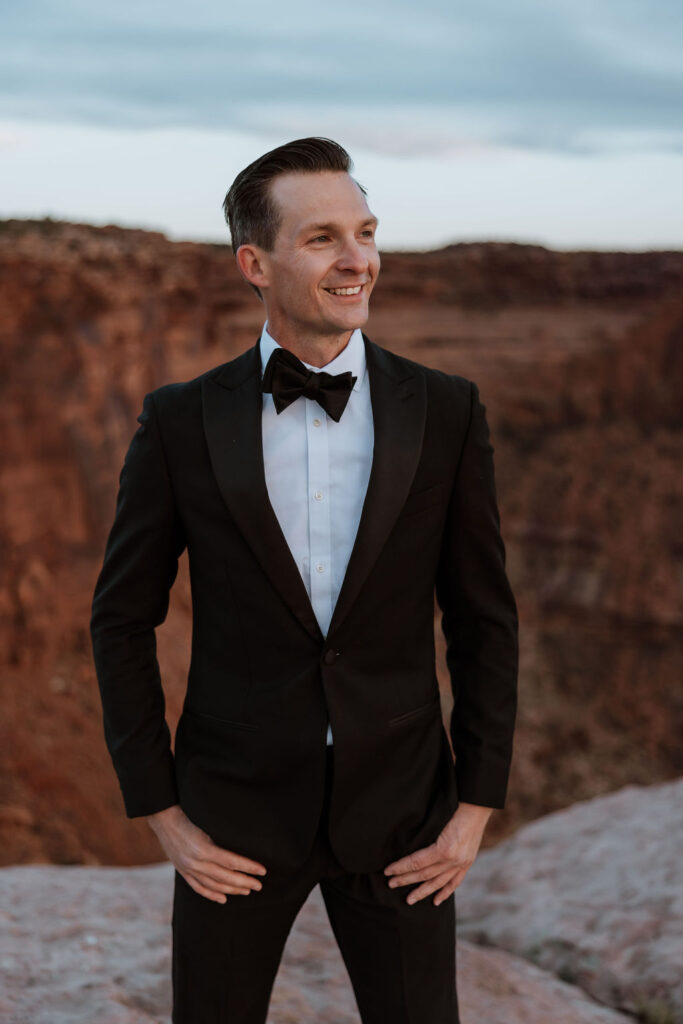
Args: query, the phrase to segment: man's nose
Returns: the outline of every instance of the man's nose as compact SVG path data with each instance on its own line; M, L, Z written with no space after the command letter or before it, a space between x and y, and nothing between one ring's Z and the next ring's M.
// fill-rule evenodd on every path
M364 247L355 239L346 239L344 245L337 262L340 269L361 273L367 269L368 265L368 256L367 249Z

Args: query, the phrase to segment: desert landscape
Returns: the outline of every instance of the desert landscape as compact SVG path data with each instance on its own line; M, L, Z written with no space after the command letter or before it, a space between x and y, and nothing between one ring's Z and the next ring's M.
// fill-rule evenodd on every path
M681 471L683 355L683 252L564 252L528 245L489 242L456 245L425 253L385 253L366 334L399 354L476 381L486 407L494 446L498 495L509 573L520 614L520 706L508 805L491 818L485 849L462 890L463 966L471 980L471 1019L491 1023L640 1019L648 1024L683 1021L683 994L675 971L683 956L680 907L673 900L676 857L667 851L680 825L680 777L682 773L683 475ZM18 951L2 957L23 978L32 955L61 943L67 963L69 934L95 963L102 937L94 871L129 870L133 887L145 876L168 882L161 848L143 820L128 820L105 745L88 628L92 593L113 515L118 474L146 392L164 383L195 376L254 345L262 325L262 306L238 275L229 245L174 242L155 232L47 220L0 220L0 438L0 648L2 652L0 757L0 886L14 907L32 908L30 893L38 886L54 915L34 933L15 909L5 914ZM10 993L0 1005L1 1020L126 1022L166 1020L165 946L138 985L139 1002L115 1002L69 1017L69 990L61 1016ZM521 891L548 911L533 933L533 919L518 920L504 895L526 846L543 841L558 889L571 871L558 854L585 828L585 881L550 909L536 878L520 878ZM172 732L180 712L189 657L190 595L185 557L157 643ZM273 1022L312 1020L294 1004L296 971L320 925L321 908L313 900L290 952ZM634 884L621 890L589 855L594 847L618 864L630 830L639 837L619 871ZM166 883L154 882L145 929L167 929ZM81 922L54 923L82 886L95 886ZM444 715L451 701L438 608L434 606ZM523 958L529 972L517 1007L507 958ZM589 916L577 904L595 902L589 879L602 878L606 903ZM355 1021L346 993L336 1017L318 1006L321 1019ZM117 920L131 911L106 904L101 916ZM339 966L329 961L331 991L339 984ZM662 868L655 879L644 868L652 860ZM659 956L642 959L657 937ZM612 939L627 931L618 957ZM629 932L630 906L641 925Z

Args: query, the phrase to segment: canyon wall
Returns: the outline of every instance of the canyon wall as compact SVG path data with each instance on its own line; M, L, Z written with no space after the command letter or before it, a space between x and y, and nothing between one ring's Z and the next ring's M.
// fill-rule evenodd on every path
M487 410L494 447L502 529L521 625L520 712L508 808L493 817L486 841L492 842L526 820L629 783L651 783L681 775L683 574L681 440L683 424L683 253L558 252L524 244L458 244L433 253L385 253L367 332L374 341L408 357L476 381ZM236 355L257 341L263 308L238 276L229 246L169 241L159 233L47 221L0 221L0 651L0 863L136 864L159 860L160 847L144 822L127 820L104 741L88 631L91 598L114 508L118 474L146 392L165 382L190 378ZM190 601L187 568L183 563L158 642L172 730L182 703L190 639ZM451 706L438 613L434 607L445 714Z

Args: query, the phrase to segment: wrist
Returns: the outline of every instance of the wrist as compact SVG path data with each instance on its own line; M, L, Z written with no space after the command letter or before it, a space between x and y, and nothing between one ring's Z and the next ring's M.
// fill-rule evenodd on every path
M175 820L183 814L180 804L175 804L152 814L145 816L145 819L152 830L156 831L158 827L166 824Z
M455 813L461 817L465 817L485 823L487 822L494 809L480 805L463 802L461 800Z

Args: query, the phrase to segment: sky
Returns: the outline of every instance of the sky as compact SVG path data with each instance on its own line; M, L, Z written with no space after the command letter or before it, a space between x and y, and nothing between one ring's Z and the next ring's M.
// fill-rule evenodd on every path
M263 0L253 4L140 0L97 6L90 0L0 0L0 217L49 217L163 230L169 237L228 242L221 204L232 179L252 159L287 140L308 135L332 136L349 150L380 227L377 240L382 248L430 248L456 241L511 240L563 248L634 249L683 247L683 4L678 0L403 0L345 1L344 5Z

